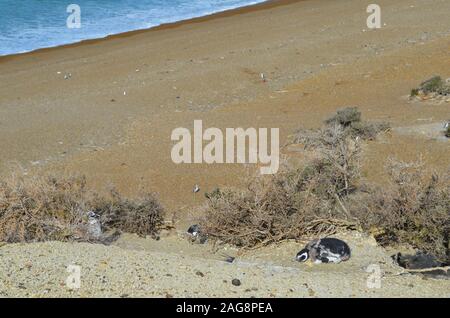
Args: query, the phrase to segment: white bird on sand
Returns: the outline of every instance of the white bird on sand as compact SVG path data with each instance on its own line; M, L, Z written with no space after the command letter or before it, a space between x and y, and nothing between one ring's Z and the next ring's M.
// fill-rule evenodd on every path
M260 76L263 82L266 82L266 78L264 73L261 73Z
M195 184L193 189L193 193L198 193L200 191L200 187L196 184Z

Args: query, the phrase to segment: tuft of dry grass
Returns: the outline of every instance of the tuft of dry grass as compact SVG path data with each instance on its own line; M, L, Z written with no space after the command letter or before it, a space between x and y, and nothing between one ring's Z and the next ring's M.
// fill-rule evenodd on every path
M336 218L330 213L331 209L329 202L321 200L318 195L309 189L310 184L306 185L307 189L299 190L299 187L305 187L298 176L287 171L274 178L259 177L250 183L248 190L226 189L222 190L211 196L204 208L204 217L200 222L204 231L210 238L241 247L251 248L278 242L288 239L296 239L307 236L332 234L341 226L348 226L349 223Z
M143 235L147 234L154 235L162 221L164 211L152 194L136 200L123 199L117 192L110 196L103 196L88 188L84 177L61 177L37 175L29 176L22 176L14 175L9 178L0 182L0 241L13 242L27 242L52 240L65 241L76 240L101 242L105 237L92 237L90 229L88 212L94 211L99 215L102 228L106 230L111 228ZM114 220L109 219L111 215L115 216Z

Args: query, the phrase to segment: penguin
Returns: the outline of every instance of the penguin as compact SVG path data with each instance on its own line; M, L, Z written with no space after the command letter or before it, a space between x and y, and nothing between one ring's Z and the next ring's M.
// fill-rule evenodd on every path
M200 226L197 224L193 224L195 225L192 225L188 228L187 233L194 237L197 237L199 235L200 231Z
M435 256L419 251L414 255L406 255L399 253L391 256L394 261L400 266L407 269L422 269L438 267L442 266L443 264L437 260Z
M197 224L193 224L195 225L192 225L188 228L187 233L190 237L191 235L191 240L194 242L198 241L201 244L203 244L207 242L207 235L202 232L200 226Z
M351 255L351 251L348 245L344 241L334 238L324 238L320 239L317 239L310 242L296 255L296 260L300 262L306 262L309 258L313 262L317 264L324 263L340 263L341 261L345 261L349 259Z
M87 212L88 220L87 232L91 239L99 239L102 234L101 224L100 223L99 219L99 215L92 211Z

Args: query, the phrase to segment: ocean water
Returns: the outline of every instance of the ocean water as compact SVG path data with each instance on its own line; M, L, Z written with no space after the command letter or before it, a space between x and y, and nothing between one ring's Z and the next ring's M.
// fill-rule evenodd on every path
M0 0L0 55L5 55L30 51L40 48L50 47L77 42L88 39L99 38L128 31L148 28L162 24L188 19L265 1L262 0L113 0ZM69 4L77 4L80 9L80 28L68 28L67 21L74 11L67 12ZM70 18L71 23L78 21Z

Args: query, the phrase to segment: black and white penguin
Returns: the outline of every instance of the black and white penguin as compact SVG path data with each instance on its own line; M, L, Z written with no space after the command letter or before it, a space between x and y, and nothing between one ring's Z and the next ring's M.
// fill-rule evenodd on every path
M198 242L201 244L202 244L206 243L207 239L207 235L202 232L200 227L198 224L194 224L189 227L187 231L188 235L191 237L193 242Z
M296 260L300 262L306 262L309 258L313 262L317 264L322 263L340 263L341 261L345 261L349 259L351 255L351 251L348 245L344 241L334 238L322 238L310 242L296 255Z
M99 215L92 211L88 211L87 215L88 217L88 224L87 231L90 238L95 239L99 239L102 234L101 224L99 219Z

